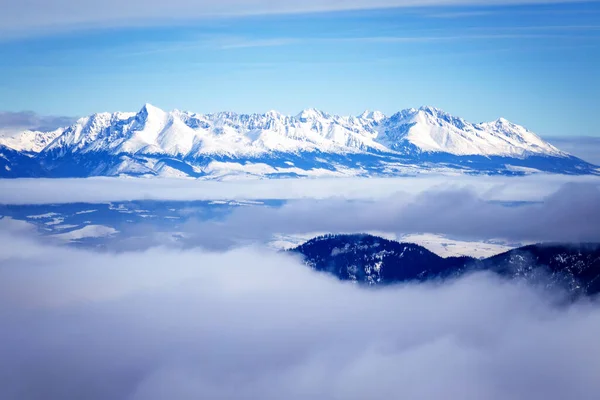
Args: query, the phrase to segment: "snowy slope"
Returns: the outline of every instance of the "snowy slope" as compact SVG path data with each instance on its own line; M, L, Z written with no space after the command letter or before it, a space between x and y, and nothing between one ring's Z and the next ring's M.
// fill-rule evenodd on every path
M366 151L399 152L409 143L424 152L441 152L456 155L472 155L522 157L530 154L561 156L565 154L526 129L502 119L489 123L473 124L431 107L404 110L387 119L381 112L366 112L358 116L345 117L332 115L313 109L307 109L295 116L285 116L273 110L264 114L239 114L228 112L204 115L180 111L166 112L147 103L137 114L128 113L98 114L80 120L74 125L65 129L60 139L47 147L46 151L88 152L101 150L115 153L144 154L165 154L174 156L195 157L210 154L241 156L254 156L272 152L297 152L316 151L332 153L354 153Z
M232 176L356 176L413 174L419 171L522 174L541 171L577 174L598 173L597 168L559 150L526 129L502 119L488 123L473 124L431 107L404 110L388 118L378 111L367 111L357 116L336 116L314 109L307 109L291 117L272 110L263 114L239 114L231 112L200 114L176 110L167 112L146 103L138 113L101 113L82 118L69 127L45 134L25 132L13 140L0 143L17 151L39 152L37 159L48 176L148 175L228 178Z
M4 131L0 130L0 144L21 152L33 152L37 153L41 151L51 143L55 139L63 133L65 129L58 129L50 132L43 132L26 130L24 131Z
M563 156L567 155L523 127L512 123L502 118L488 123L473 124L432 107L422 107L418 109L410 109L399 112L383 123L379 130L378 140L383 144L392 149L398 149L407 142L426 152L442 152L457 155L474 155L520 157L536 154L540 155Z
M245 115L225 112L206 115L178 111L166 112L146 103L139 113L94 114L90 117L80 119L76 124L66 129L60 139L48 146L45 152L72 153L82 153L96 151L107 151L112 153L145 154L164 154L173 156L194 157L207 155L254 156L274 152L293 152L316 151L340 153L370 149L385 151L385 147L374 141L376 133L372 126L376 117L345 117L331 116L316 110L306 110L294 117L286 116L274 111L263 114Z

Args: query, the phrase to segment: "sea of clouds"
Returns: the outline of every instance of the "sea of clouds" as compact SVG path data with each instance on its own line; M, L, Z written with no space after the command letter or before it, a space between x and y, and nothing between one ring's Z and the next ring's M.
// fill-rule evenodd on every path
M310 270L298 257L265 248L262 239L275 232L392 230L452 232L481 238L502 236L523 239L600 241L600 191L597 178L542 177L534 178L439 178L372 180L294 180L222 183L187 180L143 180L121 179L0 181L0 202L18 204L145 199L283 198L291 201L281 207L240 207L220 221L192 221L185 225L186 245L177 247L155 240L112 251L68 247L43 240L33 226L21 221L0 219L0 399L68 399L391 399L402 398L435 399L595 399L600 391L600 306L594 298L565 303L562 294L480 273L452 281L400 285L372 290ZM246 240L226 241L233 235Z
M286 202L280 206L252 206L234 207L222 218L202 219L202 210L194 210L182 204L181 215L193 214L197 215L176 228L177 243L187 248L198 247L213 250L223 250L239 246L267 242L275 235L304 235L308 233L341 233L386 232L398 235L429 233L469 241L501 240L510 243L551 242L600 242L600 177L541 176L532 177L446 177L430 176L414 178L374 179L300 179L218 182L171 179L126 179L0 180L0 203L35 204L54 203L127 201L140 199L160 201L165 200L247 200L282 199ZM111 246L118 250L147 248L166 244L164 231L153 220L121 226L119 240Z
M414 177L382 178L346 178L235 180L231 181L219 181L167 178L125 178L45 179L0 179L0 204L38 204L83 202L94 203L136 200L163 200L184 201L188 200L257 199L281 199L285 200L341 198L347 200L374 200L396 195L412 196L420 194L427 190L470 190L480 195L486 201L540 201L566 184L577 183L587 183L593 186L600 186L600 176L579 176L540 174L519 177L458 175L452 176L422 174Z
M0 398L5 399L282 399L393 399L397 398L516 399L595 399L600 389L597 373L600 369L600 308L594 299L567 305L557 296L518 283L502 281L492 275L478 274L447 283L412 284L372 290L336 280L308 269L297 257L252 247L216 252L162 248L116 253L105 253L41 244L21 230L0 233Z
M466 188L454 189L428 189L416 195L400 193L374 200L350 200L339 197L324 199L308 199L291 201L280 207L238 207L223 220L191 221L183 227L189 244L215 248L245 241L265 241L275 233L294 234L309 232L349 233L376 232L392 232L397 234L432 233L457 238L480 241L500 238L510 242L591 242L600 241L600 186L588 183L572 183L564 185L539 201L519 204L489 201L475 190Z

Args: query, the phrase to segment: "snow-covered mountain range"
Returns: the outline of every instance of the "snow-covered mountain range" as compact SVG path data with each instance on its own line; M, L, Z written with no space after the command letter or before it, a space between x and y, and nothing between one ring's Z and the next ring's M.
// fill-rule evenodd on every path
M167 112L146 103L138 113L101 113L82 118L73 125L50 132L24 132L12 137L0 138L0 177L35 176L70 177L132 175L139 176L181 176L215 178L247 176L270 177L301 176L356 176L417 174L428 171L494 174L520 174L540 171L574 174L600 174L597 167L561 151L526 129L501 118L489 123L473 124L432 107L404 110L388 117L379 112L365 112L358 116L336 116L314 109L307 109L293 117L272 111L262 114L239 114L227 112L206 115L180 111Z

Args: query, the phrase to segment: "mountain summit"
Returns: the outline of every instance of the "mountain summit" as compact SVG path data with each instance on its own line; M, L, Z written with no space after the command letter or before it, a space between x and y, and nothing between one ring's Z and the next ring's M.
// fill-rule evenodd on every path
M399 112L390 118L382 132L388 135L387 145L392 148L398 147L408 142L423 151L432 152L443 152L458 155L475 155L521 157L537 154L552 156L566 156L562 152L525 128L502 119L488 123L473 124L432 107L422 107L418 109L410 109Z
M0 142L18 163L14 164L8 156L0 157L0 176L8 177L29 176L60 176L167 175L218 178L235 175L248 175L264 177L287 176L356 176L414 174L424 171L496 174L519 174L539 171L575 174L598 174L597 168L556 148L525 128L502 119L487 123L474 124L432 107L403 110L389 117L378 111L366 111L358 116L337 116L315 109L307 109L294 116L287 116L275 111L259 114L239 114L231 112L201 114L179 111L166 112L150 104L145 104L138 113L102 113L79 119L73 126L49 133L37 132L23 136L23 144L16 140Z

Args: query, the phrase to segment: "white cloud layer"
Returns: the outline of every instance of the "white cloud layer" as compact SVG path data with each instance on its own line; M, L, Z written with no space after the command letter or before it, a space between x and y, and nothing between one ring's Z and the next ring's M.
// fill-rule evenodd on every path
M600 307L595 301L559 306L556 299L533 288L500 281L488 275L476 275L446 284L410 285L372 291L312 272L295 258L251 248L218 253L161 249L113 254L43 246L23 236L0 231L0 397L4 400L48 400L72 398L125 400L184 399L387 399L408 398L431 399L596 399L600 384L596 374L600 368Z
M110 0L101 1L91 0L0 0L0 35L20 35L46 31L113 26L125 26L155 24L168 24L178 21L219 16L254 15L285 13L298 13L385 8L390 7L409 7L489 5L540 4L577 2L577 0L358 0L305 0L301 1L283 0L172 0L168 2L161 0L130 0L126 1Z
M155 178L151 179L121 178L51 179L0 179L0 204L37 204L82 202L97 203L113 201L144 200L210 200L233 199L319 199L334 198L371 200L385 198L395 194L412 196L433 188L449 190L469 189L479 194L486 200L513 201L539 201L567 183L587 183L600 186L600 176L577 176L536 174L531 176L516 177L424 175L416 177L396 178L357 178L246 180L221 182L186 179Z
M187 243L212 248L227 248L243 242L267 241L275 234L300 234L309 232L354 233L377 231L401 234L420 233L424 232L471 240L483 240L502 239L514 242L600 242L600 188L596 185L571 183L563 186L540 202L522 204L517 206L487 201L474 191L465 189L447 190L426 190L414 197L399 194L373 201L350 201L342 198L292 201L279 208L258 207L254 208L241 207L236 209L225 219L216 221L190 222L185 228Z
M569 137L559 137L547 138L547 140L561 149L582 159L596 165L600 165L600 137L595 137L591 136L587 137L575 136Z
M224 250L244 244L267 243L280 235L298 237L317 232L338 233L380 232L402 236L408 234L430 233L467 241L499 240L510 243L551 242L600 242L600 181L598 177L575 177L540 175L520 178L492 177L435 177L376 179L305 179L237 181L225 182L167 179L126 179L0 180L0 202L11 204L35 204L125 202L119 206L129 207L127 200L220 200L259 200L264 199L287 200L282 206L263 205L232 207L228 212L216 218L204 212L205 205L180 205L179 213L187 222L167 225L162 218L153 218L134 223L118 223L105 216L91 216L86 229L101 225L106 234L119 233L105 244L114 250L136 249L168 244L176 246ZM83 234L81 229L66 234L51 236L70 238ZM159 202L149 204L150 209L167 207ZM9 220L4 226L0 219L0 230L17 222ZM44 207L36 213L46 213Z

